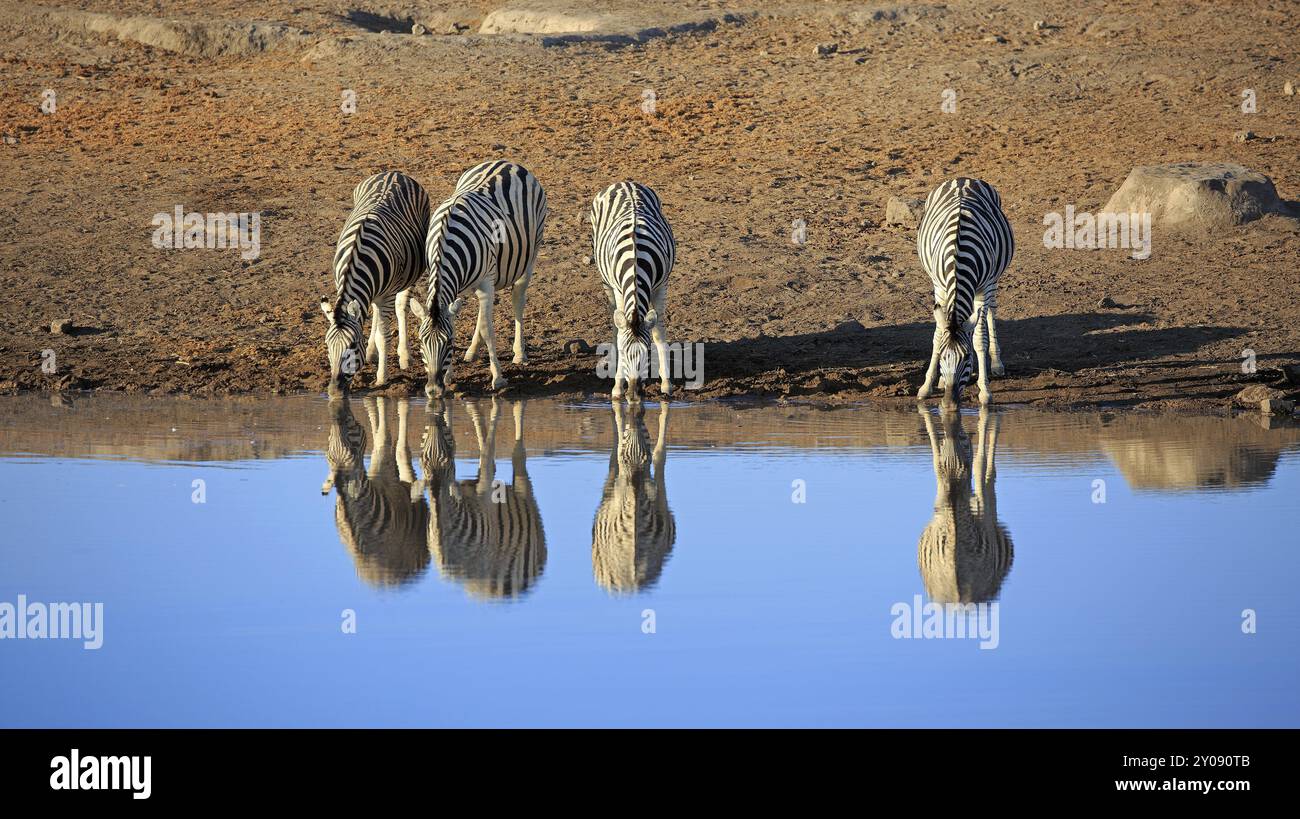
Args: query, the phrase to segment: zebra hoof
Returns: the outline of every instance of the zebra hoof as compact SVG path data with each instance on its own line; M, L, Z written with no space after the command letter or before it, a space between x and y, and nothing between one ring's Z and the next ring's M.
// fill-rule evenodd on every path
M528 362L528 358L526 354L522 353L516 353L512 359L512 363L517 364L525 364Z
M673 388L671 384L666 382L661 384L661 390L662 396L666 398L671 396L673 393Z
M1004 365L1000 363L996 363L991 368L991 375L998 377L1004 376L1006 371Z
M465 362L472 362L477 354L477 350L467 350L462 359Z
M508 385L508 381L503 377L497 377L493 382L493 390L498 391L504 390Z
M922 386L917 392L917 396L918 400L923 400L929 398L931 394L930 388L926 386Z
M986 406L991 403L991 393L987 391L981 391L979 397L980 404L983 406Z

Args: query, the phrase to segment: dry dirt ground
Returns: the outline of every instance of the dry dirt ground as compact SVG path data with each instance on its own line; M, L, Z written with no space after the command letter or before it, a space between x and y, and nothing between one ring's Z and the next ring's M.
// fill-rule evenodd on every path
M551 212L525 319L533 362L505 367L512 395L577 396L605 391L592 354L567 354L568 340L601 341L610 334L584 216L592 194L611 181L635 177L659 190L680 245L667 303L670 339L704 344L704 388L683 397L748 395L903 401L919 384L931 337L930 286L915 257L913 230L884 224L888 196L920 197L944 177L979 176L999 188L1019 246L1000 289L1001 334L1008 375L993 385L997 403L1203 410L1220 406L1247 381L1279 382L1281 365L1300 361L1300 220L1277 215L1209 235L1156 230L1150 259L1132 260L1126 251L1045 249L1044 213L1099 210L1133 166L1178 161L1233 161L1271 176L1284 200L1300 200L1300 96L1282 93L1288 80L1300 87L1300 26L1293 1L1012 3L662 2L565 3L498 0L394 4L357 0L252 3L223 0L82 0L51 7L0 0L0 392L91 389L177 394L286 393L323 390L326 369L319 298L333 288L328 265L357 180L382 169L405 169L441 201L463 169L485 158L506 157L527 165L547 188ZM244 261L236 250L153 248L153 214L188 210L261 213L260 256ZM477 395L489 388L485 361L457 368L458 390ZM387 394L418 393L423 376L399 372ZM497 306L500 349L509 350L507 307ZM1257 351L1258 373L1240 373L1243 349ZM1257 112L1242 112L1243 89L1255 90ZM343 92L356 92L356 113L341 112ZM795 220L806 221L806 243L791 241ZM955 91L956 114L942 111L945 88ZM54 350L55 373L42 371L42 350ZM457 337L464 344L473 310L464 311ZM71 320L70 334L49 332L57 319ZM45 90L55 91L54 111L41 111ZM647 90L654 92L655 114L642 111Z

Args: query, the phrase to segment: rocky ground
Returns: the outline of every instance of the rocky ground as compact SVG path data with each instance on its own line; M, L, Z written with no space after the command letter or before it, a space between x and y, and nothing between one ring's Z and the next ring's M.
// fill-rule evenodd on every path
M1134 166L1181 161L1234 162L1270 176L1283 200L1300 200L1300 95L1286 95L1285 84L1300 85L1300 28L1289 0L1191 4L1172 2L993 3L705 2L560 2L259 2L254 20L244 2L82 0L49 7L0 0L0 307L0 392L91 389L151 393L211 394L322 391L325 382L324 323L316 302L332 288L328 265L356 181L380 169L403 168L442 200L463 168L489 157L511 157L532 169L549 191L551 214L526 317L532 363L506 366L511 395L579 396L605 391L593 354L565 351L570 339L598 343L610 334L583 214L592 194L612 180L635 177L660 191L680 247L668 297L670 338L704 345L704 386L683 396L810 396L822 400L903 400L919 386L931 335L930 286L915 257L913 229L885 221L887 199L920 197L944 177L977 175L998 187L1019 243L998 299L1007 376L993 385L998 403L1207 410L1256 381L1296 394L1280 367L1300 362L1300 220L1282 213L1215 230L1155 228L1150 258L1136 261L1127 251L1045 248L1045 213L1100 210ZM180 206L198 212L260 212L260 255L243 260L238 250L154 248L152 217ZM458 389L475 395L489 387L485 362L457 367ZM418 393L422 371L396 376L386 394ZM509 346L507 308L498 305L499 345ZM1245 349L1255 351L1256 373L1241 372ZM355 93L356 113L340 110L345 91ZM1255 112L1243 112L1244 89L1254 91ZM798 219L806 223L806 242L792 241Z

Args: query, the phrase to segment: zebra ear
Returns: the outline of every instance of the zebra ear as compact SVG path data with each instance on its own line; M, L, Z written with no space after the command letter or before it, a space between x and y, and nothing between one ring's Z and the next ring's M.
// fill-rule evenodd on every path
M320 301L320 308L326 317L332 319L333 317L333 309L329 301L328 297L322 297Z
M463 306L464 301L462 298L458 298L447 307L448 312L453 318L457 315Z
M349 301L346 308L348 313L354 318L360 319L362 314L361 305L357 300L354 299Z
M647 327L654 327L658 320L657 312L652 308L650 308L645 315L644 322Z
M617 329L625 329L628 325L626 316L623 312L616 310L614 313L614 323Z

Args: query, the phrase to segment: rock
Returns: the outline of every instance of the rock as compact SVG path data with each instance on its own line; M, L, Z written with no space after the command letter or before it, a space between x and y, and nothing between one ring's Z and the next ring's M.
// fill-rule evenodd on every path
M1293 413L1295 406L1293 401L1282 399L1266 399L1259 403L1260 412L1265 415L1289 415Z
M1121 306L1108 296L1105 296L1096 304L1099 309L1117 308Z
M885 225L899 225L910 228L918 227L923 211L924 200L918 199L907 199L891 196L887 202L885 213Z
M1284 84L1283 93L1288 96L1292 96L1295 95L1295 87L1291 81L1288 81Z
M423 25L419 23L413 23L411 33L415 35L424 35L428 33L428 29Z
M566 342L564 346L565 352L570 356L587 355L595 352L595 348L584 339L574 339Z
M1232 163L1183 163L1135 167L1102 209L1106 213L1150 213L1153 224L1164 226L1191 223L1203 228L1217 228L1239 225L1272 213L1288 213L1269 177Z
M828 56L838 52L838 45L835 43L825 43L823 44L818 44L815 48L815 53L819 56Z
M585 254L582 258L582 263L584 266L592 264L592 257Z
M1284 377L1289 384L1296 385L1300 385L1300 365L1293 365L1283 365L1281 369Z
M1234 132L1233 138L1235 142L1242 143L1255 139L1257 135L1253 132L1248 130Z
M59 319L51 322L49 331L53 334L71 334L72 326L71 320L67 319Z
M1254 407L1258 406L1263 402L1284 399L1283 391L1260 384L1254 384L1243 389L1233 397L1233 401L1241 406Z
M1000 35L990 35L983 38L983 43L996 44L1004 44L1007 42L1006 38Z

